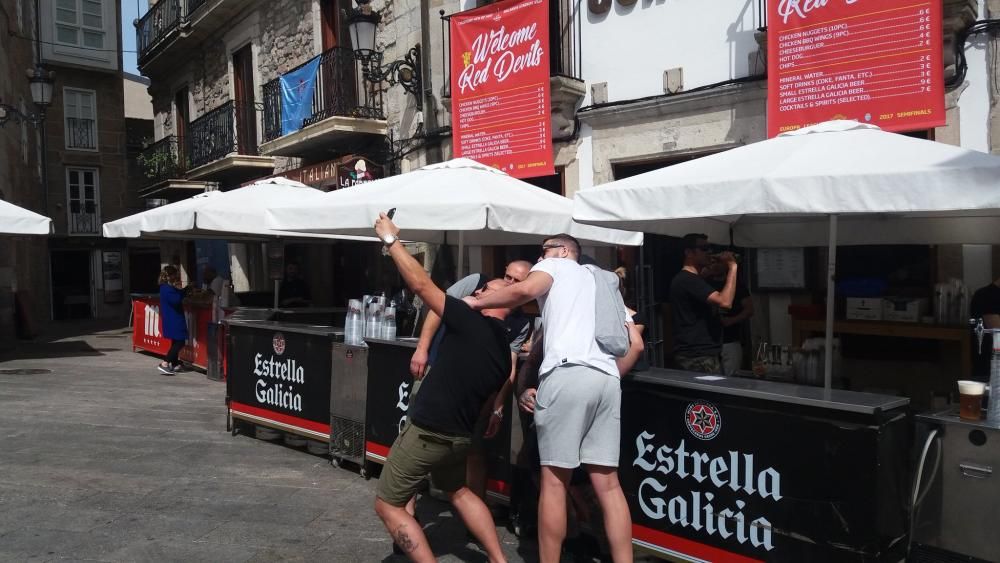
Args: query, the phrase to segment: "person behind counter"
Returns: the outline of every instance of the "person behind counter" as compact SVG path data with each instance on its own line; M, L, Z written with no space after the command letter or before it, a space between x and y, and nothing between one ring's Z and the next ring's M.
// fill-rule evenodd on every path
M465 300L475 309L518 306L537 298L541 306L543 331L547 334L543 342L535 421L542 468L541 492L539 503L539 541L540 561L559 562L562 544L566 535L566 495L573 470L582 465L588 473L605 516L605 528L614 561L619 563L632 561L631 517L618 477L621 387L615 358L599 349L596 339L597 290L594 275L579 263L580 245L575 238L566 233L544 239L540 259L524 281L494 292Z
M460 300L447 295L433 283L421 265L410 255L399 241L399 230L383 212L375 224L376 233L385 244L404 281L441 319L448 331L440 346L432 377L426 378L419 393L411 397L408 413L409 420L392 445L376 489L375 510L396 544L414 561L436 561L420 525L405 508L429 473L436 485L445 492L466 525L486 551L491 562L505 561L491 514L485 503L466 486L466 458L474 425L487 399L503 385L510 373L509 332L503 323L510 309L497 308L477 313ZM497 283L491 282L481 291L485 296L496 289Z
M729 310L721 310L720 322L722 326L721 366L723 375L731 376L742 367L743 349L742 345L744 333L748 325L748 321L754 314L754 308L753 301L749 292L744 284L737 282L733 303ZM727 267L723 262L716 261L702 271L703 275L717 291L723 291L727 277Z
M716 309L731 309L735 297L737 272L737 264L732 252L723 252L716 258L727 267L726 281L721 291L717 291L701 277L701 271L712 263L707 235L701 234L688 234L683 237L684 247L684 263L682 269L674 276L670 286L670 300L674 341L673 366L678 369L715 374L721 374L721 325Z
M304 307L309 305L311 301L311 294L308 285L301 277L299 264L292 262L288 262L285 266L285 276L279 288L279 305L282 307Z
M188 337L187 327L182 304L184 296L181 279L178 269L171 265L164 267L159 276L160 314L162 320L163 336L171 340L171 344L165 360L158 365L158 369L163 375L173 376L180 367L179 354Z

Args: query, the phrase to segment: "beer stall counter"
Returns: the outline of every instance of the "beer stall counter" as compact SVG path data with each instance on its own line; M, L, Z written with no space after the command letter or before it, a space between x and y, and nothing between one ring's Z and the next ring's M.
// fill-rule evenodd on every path
M227 406L232 419L247 421L259 426L289 433L326 444L330 438L329 399L333 375L332 364L333 343L343 341L343 329L339 327L274 320L278 312L270 311L267 319L245 319L236 314L226 320L228 346Z
M908 528L910 423L906 398L740 378L730 378L657 368L630 375L623 380L620 476L633 520L633 543L658 555L691 560L743 562L756 561L902 561L905 557Z

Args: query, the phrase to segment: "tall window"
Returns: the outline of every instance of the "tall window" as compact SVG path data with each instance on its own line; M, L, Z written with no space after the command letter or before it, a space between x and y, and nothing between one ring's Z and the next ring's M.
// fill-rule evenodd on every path
M104 28L102 0L56 0L55 29L55 38L57 43L92 49L105 49L105 32Z
M96 96L95 91L64 88L64 105L66 149L97 150L97 143Z
M100 224L99 197L99 185L98 170L89 168L67 168L67 191L68 231L69 235L98 235Z

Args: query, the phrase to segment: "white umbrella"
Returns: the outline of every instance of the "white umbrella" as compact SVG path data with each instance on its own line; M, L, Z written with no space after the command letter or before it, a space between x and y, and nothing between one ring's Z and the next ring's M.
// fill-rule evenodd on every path
M282 177L277 177L259 181L244 187L225 192L212 191L106 223L103 227L104 236L112 238L211 238L264 240L273 238L294 239L300 238L315 239L338 239L376 241L374 237L348 237L285 232L269 229L264 226L265 213L270 207L291 202L312 202L324 197L324 192Z
M278 239L339 239L371 242L378 240L371 236L363 237L283 232L264 227L264 215L267 209L280 203L316 201L324 196L324 192L282 177L276 177L259 181L244 187L225 192L214 191L202 193L190 198L152 209L104 224L103 228L104 236L111 238L210 238L231 240L246 239L255 240ZM278 281L275 281L275 307L277 307Z
M371 233L374 221L380 212L396 208L394 219L405 240L439 243L457 239L460 249L464 245L497 245L536 244L544 236L566 232L587 243L606 245L638 245L642 243L642 234L577 224L572 219L572 200L511 177L503 172L469 159L460 158L423 167L412 172L329 193L319 200L276 207L269 211L267 227L290 231L358 235ZM459 270L462 264L459 251Z
M575 197L573 218L583 223L679 236L689 232L703 232L716 241L730 240L738 246L775 247L829 245L826 333L826 387L831 384L833 281L837 244L905 244L1000 243L1000 157L947 145L886 132L877 127L850 121L832 121L784 134L774 138L581 191Z
M51 231L51 219L0 199L0 233L22 235L48 235Z

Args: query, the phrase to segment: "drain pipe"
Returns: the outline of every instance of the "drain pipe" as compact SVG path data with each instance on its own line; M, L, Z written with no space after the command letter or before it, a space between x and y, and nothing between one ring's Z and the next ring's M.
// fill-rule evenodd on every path
M421 75L423 89L420 110L423 116L424 124L424 131L437 131L438 127L437 99L434 94L433 71L429 54L433 52L431 38L431 11L430 0L420 0L421 20ZM440 141L425 144L425 155L427 165L443 161Z

